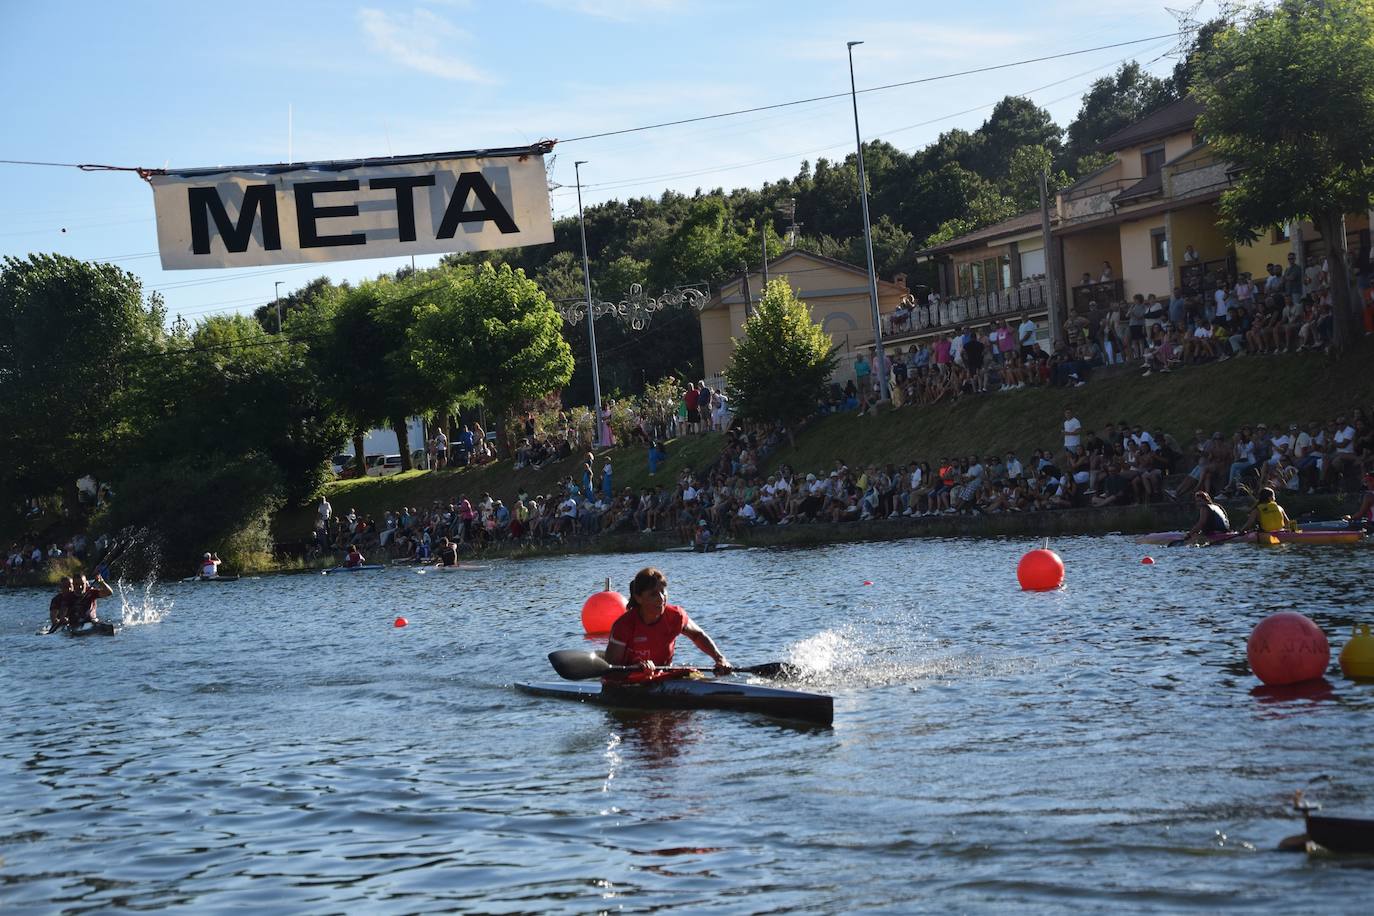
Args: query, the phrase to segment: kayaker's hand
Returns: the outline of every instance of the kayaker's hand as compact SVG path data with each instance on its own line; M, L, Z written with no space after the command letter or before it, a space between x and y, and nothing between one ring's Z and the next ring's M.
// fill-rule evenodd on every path
M650 660L643 660L636 667L640 670L651 673L656 670L656 665Z
M728 674L734 669L725 657L721 656L714 664L713 670L716 675L723 675Z

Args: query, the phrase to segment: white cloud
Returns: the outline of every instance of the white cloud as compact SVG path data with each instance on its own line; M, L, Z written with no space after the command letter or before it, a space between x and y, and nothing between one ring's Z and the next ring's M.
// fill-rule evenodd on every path
M424 9L416 9L408 14L395 14L371 8L361 8L358 14L359 21L377 51L397 63L439 78L472 83L493 83L494 79L458 56L460 46L468 43L470 35L435 13Z
M549 7L594 17L618 21L628 21L646 18L648 14L673 12L687 5L681 0L542 0L543 4Z

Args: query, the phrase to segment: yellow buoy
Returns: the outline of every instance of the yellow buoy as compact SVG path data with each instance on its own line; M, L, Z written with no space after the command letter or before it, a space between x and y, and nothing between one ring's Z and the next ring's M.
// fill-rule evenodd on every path
M1369 624L1361 624L1352 628L1352 636L1339 655L1340 668L1346 677L1353 680L1374 680L1374 635L1371 635Z

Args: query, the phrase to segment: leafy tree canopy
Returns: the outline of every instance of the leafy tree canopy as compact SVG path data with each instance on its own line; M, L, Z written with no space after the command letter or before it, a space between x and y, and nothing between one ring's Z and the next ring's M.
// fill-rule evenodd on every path
M1234 184L1223 193L1220 208L1222 228L1236 240L1254 239L1256 229L1310 217L1326 240L1339 249L1343 214L1367 210L1374 195L1374 8L1374 0L1286 0L1272 10L1216 34L1209 49L1201 54L1192 91L1204 108L1199 125L1215 152L1239 172ZM1346 259L1330 257L1337 346L1347 345L1356 333Z
M790 424L811 413L823 397L838 361L835 347L820 325L812 320L807 305L798 298L786 280L779 278L769 282L753 314L745 323L743 337L737 341L726 376L728 391L741 417L760 420L779 419Z

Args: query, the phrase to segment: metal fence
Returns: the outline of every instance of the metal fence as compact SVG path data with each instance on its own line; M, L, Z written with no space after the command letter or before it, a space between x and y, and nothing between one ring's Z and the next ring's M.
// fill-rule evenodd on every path
M903 300L904 307L910 310L907 318L894 314L884 316L883 322L885 339L948 329L960 325L1015 315L1023 312L1048 309L1049 296L1048 282L1042 278L1024 282L1013 288L987 291L943 301L932 296L925 305L916 303L912 296Z

